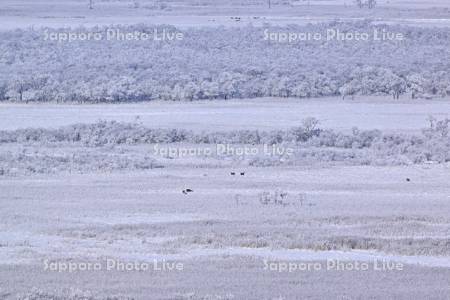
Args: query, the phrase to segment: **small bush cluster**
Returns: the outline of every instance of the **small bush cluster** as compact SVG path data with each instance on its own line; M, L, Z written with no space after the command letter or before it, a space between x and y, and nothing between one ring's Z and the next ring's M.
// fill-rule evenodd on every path
M302 194L298 194L297 196L291 195L285 191L277 189L273 191L263 191L258 195L259 203L263 205L287 206L303 206L304 202L306 199L306 195Z

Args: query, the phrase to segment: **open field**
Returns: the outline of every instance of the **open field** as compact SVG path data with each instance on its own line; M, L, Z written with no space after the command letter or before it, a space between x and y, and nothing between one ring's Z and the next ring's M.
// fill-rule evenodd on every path
M266 22L279 25L294 24L301 24L330 21L338 18L346 21L369 18L389 23L409 25L450 27L450 6L448 1L442 0L425 1L421 0L409 1L378 1L378 6L373 10L359 9L349 0L340 0L322 1L318 0L304 1L291 1L291 5L279 4L272 0L274 4L270 10L266 1L190 1L186 0L178 1L129 0L119 1L95 1L94 10L88 10L88 0L66 0L62 1L50 0L40 0L36 1L24 0L4 0L0 9L0 29L7 29L22 28L32 26L62 27L69 26L86 26L141 23L150 24L170 24L182 27L213 26L223 25L228 26L262 25ZM136 8L134 2L140 3Z
M141 299L171 299L204 299L205 295L217 295L217 299L274 299L279 296L289 299L303 295L318 299L325 295L353 299L359 297L380 297L376 290L383 289L386 295L407 299L411 294L428 296L434 299L444 299L449 292L448 278L450 249L448 243L450 231L450 188L448 181L449 165L385 168L362 167L316 168L246 168L244 177L233 177L228 174L234 169L161 169L144 172L8 179L0 181L1 197L0 292L12 295L34 291L33 287L50 294L60 292L65 288L90 292L99 299L108 295L131 296ZM185 269L178 271L131 272L117 271L68 272L44 271L45 259L56 262L98 262L106 258L127 262L175 261L183 263ZM402 263L405 270L377 271L303 271L281 272L264 269L264 258L274 262L318 262L325 265L325 260L360 261L388 260ZM258 192L281 189L293 196L289 205L263 204L258 201ZM187 196L180 192L188 186L195 191ZM303 203L297 202L297 194L305 195ZM22 280L25 273L32 275L30 280ZM241 194L240 202L236 202L235 194ZM244 287L249 284L256 285L250 290ZM328 282L324 291L322 282Z
M0 298L5 299L77 299L161 299L297 299L301 296L319 300L326 296L341 299L394 297L407 300L413 295L445 300L450 290L448 279L450 267L450 198L448 144L444 129L436 131L437 136L419 136L428 113L441 118L447 117L447 101L395 102L377 97L369 102L330 99L299 101L267 99L183 103L162 102L122 105L1 105L3 128L31 128L23 131L2 130L0 138L0 279ZM288 143L281 141L275 146L294 147L298 156L291 158L281 155L260 164L240 155L180 157L154 153L155 140L168 141L158 147L211 147L215 142L195 143L197 138L190 136L173 140L178 134L171 130L151 130L141 126L189 129L198 132L200 141L213 131L225 142L234 141L233 147L256 147L246 136L246 129L268 130L284 130L293 126L307 126L301 120L310 115L318 117L329 129L347 131L350 146L315 146L314 139ZM153 266L147 271L108 268L108 263ZM108 122L50 129L75 122L89 122L98 119L137 122L132 124ZM279 270L285 265L296 266L315 265L315 270ZM386 132L379 133L350 130L354 125L373 130L377 124ZM82 270L88 264L99 266L97 270ZM426 155L421 165L412 157ZM330 138L331 131L324 131L325 136L316 139ZM436 161L430 156L432 152L443 159ZM66 269L70 262L75 269L70 272ZM357 269L362 263L368 269Z
M394 101L387 97L367 97L361 96L351 100L343 100L339 98L311 99L300 100L294 99L268 99L213 101L202 101L189 103L177 102L163 102L159 101L135 104L99 105L68 105L46 104L27 105L21 104L0 104L0 128L4 130L10 130L30 127L55 128L76 123L91 123L101 120L113 120L125 122L141 121L143 125L154 128L180 128L198 131L223 131L241 129L258 129L262 130L281 129L287 129L299 125L302 119L309 117L314 117L319 120L321 127L339 130L348 131L355 126L361 129L379 129L384 131L417 132L428 125L427 121L430 115L440 119L448 118L450 114L450 102L446 99L430 101L416 100L406 100Z
M71 298L67 297L61 299L78 299L84 295L88 299L105 299L107 295L117 295L115 299L127 299L126 296L136 299L162 299L166 300L211 299L247 299L251 300L270 299L297 299L304 298L317 300L326 299L385 299L390 296L400 300L419 299L431 299L446 300L449 292L448 285L449 270L440 268L423 268L416 266L406 266L404 272L379 272L375 271L353 272L325 271L282 273L261 270L264 265L262 259L247 257L209 257L184 262L185 272L120 272L105 272L59 273L42 271L42 266L0 266L0 276L13 288L2 291L5 299L17 299L12 296L6 296L9 292L13 295L17 292L22 295L35 296L31 299L54 299L58 294L77 295ZM47 292L32 289L33 286L47 286L53 291ZM70 291L75 286L83 287L83 291ZM61 292L66 287L69 291L65 293ZM327 288L322 287L325 281ZM21 292L27 289L31 292Z

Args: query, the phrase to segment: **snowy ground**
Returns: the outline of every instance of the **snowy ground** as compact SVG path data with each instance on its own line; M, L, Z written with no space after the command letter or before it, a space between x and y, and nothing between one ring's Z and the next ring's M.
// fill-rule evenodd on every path
M94 1L94 9L88 10L88 0L66 0L62 1L50 0L40 0L36 1L26 0L4 0L0 9L0 29L11 29L20 27L39 26L59 27L83 25L88 26L118 24L134 24L138 23L155 24L171 24L182 27L223 25L228 26L243 26L249 24L260 25L266 22L277 24L300 24L329 21L338 18L344 20L350 20L370 18L384 22L426 26L450 26L450 6L447 0L434 0L430 1L418 0L412 1L390 0L378 1L378 6L375 10L357 9L351 0L339 0L323 1L319 0L303 1L283 1L292 5L283 4L275 5L269 10L266 1L191 1L187 0L175 1L132 0L116 1ZM137 8L133 2L139 3Z
M448 127L434 130L427 139L421 132L431 115L439 121L450 117L450 102L447 97L440 100L412 100L405 94L395 102L389 97L370 97L310 99L266 99L183 102L156 101L144 103L101 105L34 104L0 103L0 299L47 300L196 299L448 299L450 292L450 169ZM450 27L450 5L448 0L379 0L375 10L357 9L348 0L296 1L291 5L275 5L268 10L267 1L251 0L94 1L94 9L89 10L85 0L2 0L0 7L0 30L29 27L128 24L171 24L182 27L199 26L234 26L320 22L337 19L350 20L369 18L377 22ZM199 156L178 159L169 155L158 157L152 153L153 142L144 142L148 128L186 129L198 132L233 132L244 129L283 130L302 125L302 119L316 117L321 127L356 136L350 146L295 144L301 155L290 161L281 157L254 165L237 156L207 158ZM56 137L44 130L11 131L24 128L56 128L76 123L93 123L99 120L134 122L136 126L127 131L116 123L56 131ZM358 137L368 138L352 127L396 134L370 146L358 146ZM166 144L175 147L205 147L213 145L189 142ZM131 265L131 269L108 268L108 262ZM123 132L132 134L137 141L129 141ZM413 158L422 156L426 163L418 164ZM102 134L114 141L102 143ZM263 147L249 142L244 146ZM64 133L69 138L57 140ZM151 269L141 270L144 263Z
M31 170L48 164L45 153L53 155L63 169L52 174L20 171L0 178L0 299L21 299L105 299L109 297L144 299L297 299L301 296L313 299L334 298L345 299L394 297L398 299L423 298L446 299L450 291L450 206L449 163L395 166L373 166L322 161L320 155L306 164L254 167L231 159L180 158L156 157L158 168L149 168L143 160L148 154L152 160L152 144L88 146L81 143L30 142L1 143L1 158L16 153L19 161L12 164ZM427 114L448 118L446 101L395 102L385 99L352 102L329 99L300 101L267 99L248 101L176 103L164 102L124 105L27 105L2 104L2 128L37 127L52 127L70 123L94 121L101 118L134 121L137 114L146 126L211 130L254 128L266 129L291 127L306 116L316 116L329 128L349 129L355 125L367 128L381 127L392 132L415 131L425 126ZM149 270L108 268L108 263L151 266ZM88 264L100 267L94 270L84 270ZM70 165L64 156L77 157ZM168 144L173 147L196 146L184 144ZM313 266L318 269L305 270L300 267ZM265 202L264 193L272 200ZM75 269L68 271L69 263ZM70 174L67 170L80 170Z
M318 299L325 295L351 299L359 297L380 297L376 290L382 289L391 297L406 299L412 295L426 295L433 299L445 299L449 292L450 187L448 183L449 165L401 167L343 167L245 168L246 176L230 177L231 168L178 168L158 169L142 172L3 179L0 183L1 194L0 201L0 292L9 296L33 291L33 287L50 294L61 293L63 288L86 291L101 298L107 295L132 296L138 299L272 299L280 296L288 300L303 295ZM122 271L106 270L106 258L121 262L174 262L183 264L183 270ZM351 263L395 262L403 266L402 270L375 270L373 266L367 271L332 270L325 267L331 261L345 261ZM100 263L104 269L96 271L45 271L45 260L62 263ZM275 263L320 263L323 269L307 271L277 271L265 269L265 260ZM287 205L260 204L257 193L277 189L288 191ZM195 190L186 196L180 191L187 188ZM303 194L301 201L296 197ZM251 284L253 289L244 288Z
M378 129L388 131L416 132L429 125L427 121L430 115L442 119L450 117L450 101L444 99L436 101L412 100L408 99L394 101L389 97L369 97L361 96L352 101L344 101L339 98L315 99L310 100L306 99L266 99L215 101L200 101L191 103L159 101L136 104L104 105L65 105L49 104L29 105L0 103L0 128L4 130L32 127L58 127L75 123L91 123L101 120L113 120L131 122L138 121L149 127L158 128L180 128L200 131L207 130L222 131L240 129L258 129L262 130L277 129L286 129L300 125L301 120L308 117L314 117L318 119L321 127L347 131L355 126L361 129Z

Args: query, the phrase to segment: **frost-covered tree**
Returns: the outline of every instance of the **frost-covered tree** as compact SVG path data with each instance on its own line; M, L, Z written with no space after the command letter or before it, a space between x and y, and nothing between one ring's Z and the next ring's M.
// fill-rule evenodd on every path
M10 81L9 90L7 94L8 98L9 98L22 102L24 99L24 94L30 87L30 81L23 77L15 77Z
M427 84L427 81L422 75L415 73L414 74L408 75L407 78L407 85L411 93L411 98L414 99L423 94L425 90L425 88Z
M8 99L7 98L6 94L7 96L8 87L6 82L1 82L0 80L0 101Z
M41 30L0 31L0 81L3 85L2 98L14 101L103 102L145 101L154 99L179 100L249 98L270 96L285 97L307 97L369 95L392 95L397 98L405 92L411 93L412 97L439 97L447 95L450 89L450 61L439 59L450 55L450 33L441 28L407 28L399 26L383 25L383 29L402 33L409 38L407 43L388 41L377 43L318 41L303 41L299 43L285 43L269 42L263 39L263 28L248 26L236 28L223 28L220 36L214 28L194 28L182 30L186 37L181 41L168 43L152 42L134 42L114 43L103 41L61 43L54 41L43 41ZM368 32L378 27L368 22L355 22L347 23L335 22L330 24L290 25L288 31L297 32L311 31L322 32L329 27L337 28L343 31L356 28ZM156 27L144 25L116 26L123 31L140 31L151 32ZM283 31L287 28L268 26L271 31ZM81 27L79 31L90 31ZM64 29L54 29L58 33Z

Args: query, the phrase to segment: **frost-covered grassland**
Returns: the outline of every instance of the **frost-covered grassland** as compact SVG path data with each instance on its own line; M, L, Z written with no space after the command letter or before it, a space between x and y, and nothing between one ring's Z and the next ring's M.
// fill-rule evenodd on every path
M75 290L72 295L92 295L94 299L103 299L108 295L126 296L141 299L209 299L208 295L231 299L273 299L281 295L286 299L296 299L300 294L316 299L341 296L382 298L386 295L398 295L399 299L422 298L445 299L448 294L448 194L448 165L425 166L380 168L373 167L311 168L307 167L285 168L245 168L245 177L234 177L229 174L236 168L163 168L143 172L87 175L66 177L40 177L2 180L2 240L0 273L3 294L32 294L39 299L50 299L70 288ZM377 257L405 263L404 271L304 271L282 272L264 270L264 260L308 262L333 258L347 260L371 261ZM160 271L136 272L114 271L96 271L60 272L44 271L44 259L60 262L102 262L106 256L124 261L150 261L163 258L185 263L182 272ZM277 188L287 192L286 205L260 202L259 195L263 190L274 193ZM180 190L187 187L195 191L185 196ZM379 287L388 289L380 296Z
M132 123L108 121L51 128L31 128L0 131L0 227L0 291L5 299L173 299L274 299L281 296L285 299L296 299L300 295L319 299L325 297L380 297L379 287L392 289L387 294L403 299L415 296L443 299L448 295L450 208L448 119L430 119L421 131L392 133L378 130L353 130L349 132L322 128L315 118L305 118L292 128L267 130L231 129L225 131L149 128L137 120ZM106 269L109 261L134 263L182 263L183 270L125 271L121 269ZM285 271L267 269L267 263L320 264L322 269ZM369 263L370 269L365 271L328 269L329 262ZM60 268L70 263L100 265L100 270L46 270L49 263L58 263ZM379 270L380 264L387 261L403 265L402 270ZM268 153L271 149L294 149L292 154ZM257 154L239 154L236 150L257 148ZM219 145L228 145L231 152L220 152ZM259 288L248 290L248 284Z
M224 131L245 129L252 130L285 130L298 126L302 119L313 117L319 120L322 128L346 132L350 132L354 126L364 130L378 129L387 132L417 133L427 126L429 117L432 116L440 120L450 117L450 98L424 101L417 99L413 101L409 99L393 100L389 97L378 97L356 96L353 101L349 98L344 100L337 97L331 98L303 99L302 100L277 98L239 99L228 100L183 102L175 101L154 101L142 103L104 105L100 104L86 105L58 104L36 104L0 103L0 129L9 130L32 128L56 128L79 123L94 123L101 120L131 123L138 122L149 128L175 128L191 130L198 132L206 130L213 131Z
M268 0L204 0L200 1L184 0L106 0L94 1L93 9L89 11L89 0L4 0L0 11L1 15L0 24L2 29L24 28L30 26L39 26L62 27L83 25L88 26L118 24L135 24L139 23L154 24L171 24L183 27L214 26L221 25L236 27L244 26L248 24L263 25L266 21L282 25L291 24L302 24L334 20L338 18L345 20L372 18L382 22L426 26L450 26L449 17L449 3L445 0L378 0L377 8L372 10L360 9L354 6L351 0L271 0L272 7L268 6Z
M0 300L251 299L448 299L450 294L450 64L450 6L447 0L379 1L374 9L358 8L349 0L270 0L237 0L96 0L92 2L81 0L3 0L0 5ZM286 42L264 40L266 34L319 32L325 35L329 31L403 34L404 40L337 41L329 40ZM109 30L155 34L182 33L183 39L170 41L52 40L49 35L104 33Z

